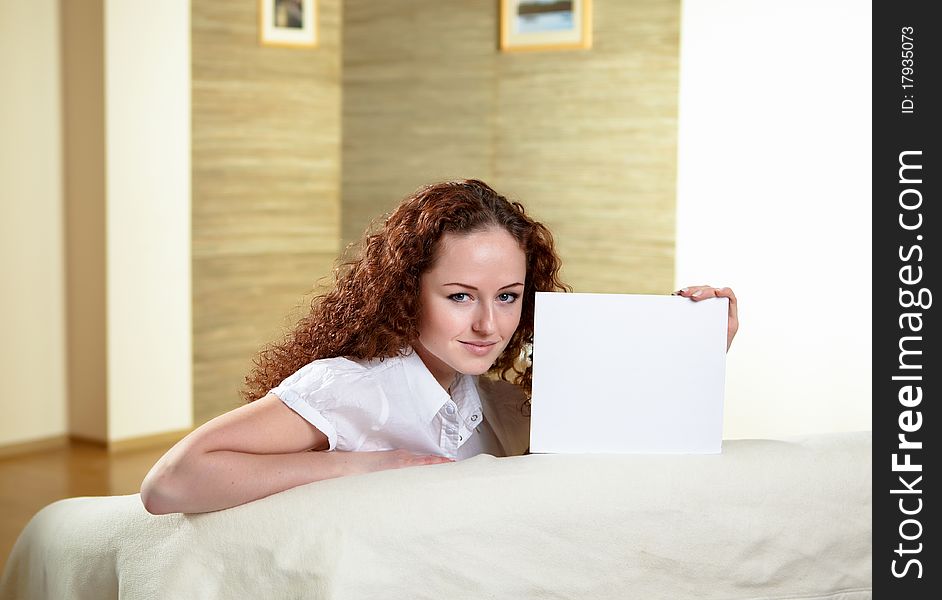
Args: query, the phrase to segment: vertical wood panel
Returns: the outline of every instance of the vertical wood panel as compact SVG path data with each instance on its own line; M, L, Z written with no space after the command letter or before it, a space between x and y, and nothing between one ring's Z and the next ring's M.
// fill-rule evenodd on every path
M239 405L241 383L259 346L277 338L287 326L317 279L329 275L339 244L340 126L340 0L319 0L319 49L259 47L256 1L194 0L192 4L193 116L193 185L194 419L197 424Z
M495 55L497 3L426 0L375 2L348 0L344 5L343 82L343 239L348 242L358 239L368 222L394 207L400 198L423 184L437 180L470 177L493 179L493 126L495 102Z
M495 185L524 199L555 233L564 259L564 275L577 291L651 293L667 293L673 282L676 160L676 128L679 39L679 2L675 1L595 1L594 46L586 52L512 53L499 56L497 78L498 91Z

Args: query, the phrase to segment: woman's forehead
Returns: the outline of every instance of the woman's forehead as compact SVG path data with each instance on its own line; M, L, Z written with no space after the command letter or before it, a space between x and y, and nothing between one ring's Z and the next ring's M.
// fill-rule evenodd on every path
M486 230L462 234L450 232L443 234L437 247L438 260L462 261L471 260L482 262L495 262L511 260L518 258L525 258L525 254L518 241L506 231L499 228L491 228Z
M502 229L494 228L488 230L466 234L445 233L437 247L437 257L429 274L454 276L465 274L469 277L517 277L521 282L526 269L526 256L519 244L509 233Z

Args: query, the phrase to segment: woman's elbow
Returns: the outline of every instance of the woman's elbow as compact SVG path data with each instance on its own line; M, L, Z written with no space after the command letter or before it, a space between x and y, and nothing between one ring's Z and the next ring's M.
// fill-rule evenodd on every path
M154 515L163 515L177 512L181 512L178 507L177 496L174 492L175 486L169 473L155 465L147 475L141 485L140 496L145 510Z

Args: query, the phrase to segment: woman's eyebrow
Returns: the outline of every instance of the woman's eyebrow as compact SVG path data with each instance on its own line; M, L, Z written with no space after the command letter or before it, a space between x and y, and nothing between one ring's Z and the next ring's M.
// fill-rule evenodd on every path
M479 289L471 285L460 283L455 282L443 284L443 286L459 286L476 291ZM517 286L523 286L523 283L516 282L511 284L506 285L498 289L501 290Z

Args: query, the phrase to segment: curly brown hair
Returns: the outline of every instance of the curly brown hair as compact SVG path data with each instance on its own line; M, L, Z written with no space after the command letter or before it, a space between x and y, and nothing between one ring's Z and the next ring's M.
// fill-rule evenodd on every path
M248 402L258 399L306 364L318 359L343 356L362 359L394 357L418 338L420 276L433 265L439 240L445 232L468 234L495 226L503 228L518 241L526 256L527 266L519 325L508 344L487 373L520 386L529 399L531 391L535 291L571 292L572 288L559 280L561 261L555 250L552 234L545 226L529 217L520 203L509 201L482 181L471 179L426 185L404 199L375 232L368 230L361 241L347 249L359 248L351 260L342 257L334 270L335 282L333 289L312 299L310 310L285 337L281 343L272 343L260 351L254 361L255 367L245 379L243 398Z

